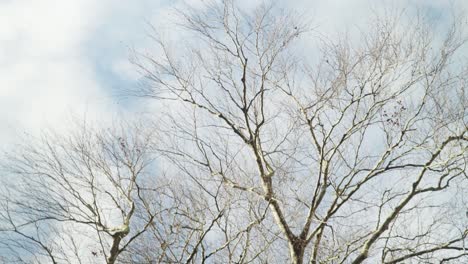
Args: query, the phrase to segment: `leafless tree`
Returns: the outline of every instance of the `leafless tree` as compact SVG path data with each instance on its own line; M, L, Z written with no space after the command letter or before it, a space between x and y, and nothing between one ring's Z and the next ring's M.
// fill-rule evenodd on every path
M178 169L208 193L214 193L221 188L230 195L220 194L231 209L238 200L246 202L230 213L237 215L235 219L224 219L232 231L243 232L235 223L247 223L242 211L254 204L267 210L266 216L258 213L255 222L241 251L230 251L229 245L237 233L228 233L224 244L205 238L223 262L294 263L359 263L366 261L387 263L437 261L466 261L467 224L465 200L468 188L466 175L467 149L467 66L459 54L465 43L465 22L455 18L453 24L442 38L433 31L430 22L421 16L404 23L405 13L375 18L371 31L361 31L358 40L342 37L335 40L313 32L294 15L279 11L270 5L262 5L253 11L241 11L232 0L221 4L209 4L204 7L180 12L176 31L184 36L184 42L168 42L154 33L158 53L140 53L135 61L147 79L147 85L135 93L140 96L154 99L164 113L159 120L162 128L160 148ZM320 50L312 58L305 56L316 42ZM318 41L301 41L301 36L311 32Z
M14 151L9 153L4 167L7 174L2 180L0 227L1 244L9 260L24 263L46 263L103 263L115 263L120 254L152 224L154 219L159 213L156 207L148 208L144 198L145 192L140 185L149 179L145 174L152 161L148 152L153 135L136 126L125 126L108 129L95 129L87 124L80 124L68 135L61 135L50 132L37 139L27 140ZM153 184L152 189L163 188Z

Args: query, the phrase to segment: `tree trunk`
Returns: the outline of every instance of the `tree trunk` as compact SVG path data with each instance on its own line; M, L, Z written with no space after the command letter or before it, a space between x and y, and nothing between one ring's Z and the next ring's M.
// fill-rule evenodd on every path
M119 251L119 245L122 238L121 239L120 234L113 236L114 240L113 241L112 246L110 250L110 254L107 260L107 264L113 264L115 263L120 252Z
M301 244L297 243L293 243L295 244L290 245L290 251L291 263L296 264L301 264L303 263L304 253L304 248Z

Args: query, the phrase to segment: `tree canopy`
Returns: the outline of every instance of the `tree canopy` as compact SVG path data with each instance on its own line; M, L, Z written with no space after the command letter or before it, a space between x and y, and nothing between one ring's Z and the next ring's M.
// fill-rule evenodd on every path
M300 16L264 3L251 10L243 10L233 1L218 3L179 11L175 32L183 34L185 41L171 42L154 33L155 53L136 52L132 63L140 70L144 83L132 90L132 94L154 102L156 106L151 118L137 121L123 121L107 128L83 122L64 134L51 132L24 142L4 157L0 199L0 260L10 263L384 263L466 263L468 178L467 173L468 110L467 65L463 55L466 40L465 21L457 16L444 36L437 35L424 15L411 17L408 23L402 22L405 12L388 15L376 15L369 30L360 30L357 38L325 36Z

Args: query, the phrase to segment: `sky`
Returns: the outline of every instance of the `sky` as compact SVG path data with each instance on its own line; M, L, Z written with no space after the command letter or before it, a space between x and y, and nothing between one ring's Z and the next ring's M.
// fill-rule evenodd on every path
M35 133L45 127L60 127L67 126L65 120L71 116L80 116L102 120L111 119L118 113L135 113L141 110L132 100L124 97L122 91L137 86L139 75L128 59L131 54L131 49L142 50L151 50L152 46L148 36L149 29L148 22L155 25L156 29L168 33L175 34L168 25L171 10L182 5L183 1L171 0L0 0L0 147L16 141L21 133ZM280 6L299 11L312 21L321 33L337 32L350 25L359 25L371 16L372 7L390 6L398 8L416 6L437 17L448 16L451 6L457 6L457 10L463 7L468 7L468 1L458 0L398 0L394 1L374 0L291 0L277 2ZM260 0L239 0L239 6L251 7ZM198 5L204 0L190 0L184 2L193 5Z
M43 128L67 129L67 120L74 116L95 120L111 120L121 114L132 115L144 110L140 104L131 99L125 97L123 91L131 89L138 85L140 76L129 60L132 50L144 51L153 49L152 43L148 35L150 31L148 24L153 24L158 31L177 36L170 26L172 10L185 2L191 5L198 5L205 0L4 0L0 0L0 152L19 140L25 134L36 134ZM364 26L372 15L373 9L387 7L394 8L417 7L433 17L434 21L444 21L450 14L451 7L455 6L457 10L468 9L468 0L276 0L279 6L297 11L307 18L320 33L327 35L338 34L350 26ZM262 0L237 0L242 7L250 8Z

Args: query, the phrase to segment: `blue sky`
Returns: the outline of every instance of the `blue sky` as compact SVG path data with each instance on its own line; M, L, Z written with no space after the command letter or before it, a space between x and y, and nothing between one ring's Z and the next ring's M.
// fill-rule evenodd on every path
M43 0L22 0L8 1L0 0L0 77L0 129L0 135L3 142L13 139L19 132L27 131L32 132L45 125L56 126L69 114L91 113L98 118L104 118L120 107L114 95L119 86L132 86L135 77L127 61L128 55L128 46L134 43L141 43L145 36L143 28L145 18L151 17L155 10L165 4L159 1L137 1Z
M168 15L171 9L182 4L183 1L153 0L0 0L0 145L14 141L17 135L24 132L33 133L45 126L61 127L65 118L72 114L91 116L98 119L106 119L114 116L116 112L136 111L134 105L116 95L124 88L130 88L136 84L138 76L128 61L130 46L138 50L151 50L150 42L147 36L148 29L147 22L153 23L163 32L175 34L167 25ZM320 32L339 31L350 25L364 23L371 15L371 7L391 6L395 7L418 6L436 16L446 16L451 5L459 7L468 6L468 1L456 0L398 0L394 1L368 0L338 0L322 1L292 0L277 2L282 6L298 10L316 24ZM240 5L251 6L259 0L239 0ZM197 6L201 0L184 1Z

